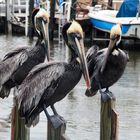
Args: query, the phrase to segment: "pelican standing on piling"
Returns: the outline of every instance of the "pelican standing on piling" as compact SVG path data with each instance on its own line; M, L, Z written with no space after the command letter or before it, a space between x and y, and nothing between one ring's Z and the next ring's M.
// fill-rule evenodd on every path
M125 69L126 65L128 61L128 54L122 50L118 48L118 44L120 43L121 39L121 26L122 25L118 24L112 27L110 34L110 41L108 47L108 48L103 49L99 50L99 47L95 45L96 46L91 47L87 52L87 56L86 57L88 62L88 66L89 74L91 81L91 89L86 91L86 95L88 96L92 96L96 94L98 90L99 90L101 94L101 99L102 97L103 101L106 101L111 98L111 99L115 97L114 96L109 90L109 87L113 85L116 81L117 82L122 75ZM103 92L102 89L105 88L107 89Z
M40 8L41 9L35 9L33 12L32 17L34 25L38 35L38 39L35 46L33 47L21 47L12 51L5 55L4 59L0 62L0 97L3 98L8 97L10 92L10 89L21 84L24 79L32 68L36 65L40 63L44 62L46 55L49 61L49 46L48 31L49 15L44 9Z
M61 124L61 118L57 113L54 107L55 103L61 100L74 88L81 78L82 74L82 72L86 82L86 83L88 90L90 87L90 81L88 73L87 65L85 56L83 38L83 32L81 27L80 24L75 21L67 23L63 26L62 33L65 41L71 52L71 56L69 62L70 63L62 62L52 62L48 64L43 64L33 69L25 79L21 85L19 87L19 93L17 97L17 99L19 106L19 112L20 116L25 118L25 123L29 128L32 124L33 125L37 124L40 111L41 113L44 109L44 111L47 117L52 123L55 128L58 128ZM47 107L48 107L50 106L54 114L53 119L52 118L47 111Z

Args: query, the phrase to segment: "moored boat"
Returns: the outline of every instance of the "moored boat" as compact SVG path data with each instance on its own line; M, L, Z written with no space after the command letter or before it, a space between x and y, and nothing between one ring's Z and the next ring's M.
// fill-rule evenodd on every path
M106 32L110 32L112 26L118 23L120 23L122 26L122 36L127 37L132 37L140 39L140 20L139 13L140 11L139 0L125 0L122 4L119 10L103 10L100 8L99 7L96 11L94 7L92 10L91 9L88 15L93 26L94 27L102 31ZM138 5L139 7L137 11L137 9Z

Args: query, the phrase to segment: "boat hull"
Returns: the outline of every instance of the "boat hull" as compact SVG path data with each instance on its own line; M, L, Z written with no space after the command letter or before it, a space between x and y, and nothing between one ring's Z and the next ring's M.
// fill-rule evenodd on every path
M113 25L114 25L118 23L122 25L122 36L128 37L132 37L139 38L140 40L140 18L132 17L127 17L129 18L125 17L119 17L121 18L116 17L117 11L113 10L99 10L101 11L91 12L89 13L89 17L93 27L105 32L110 32L111 29Z

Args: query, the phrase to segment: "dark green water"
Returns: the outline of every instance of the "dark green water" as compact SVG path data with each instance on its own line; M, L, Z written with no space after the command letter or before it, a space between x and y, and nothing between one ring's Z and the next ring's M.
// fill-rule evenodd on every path
M140 51L129 51L130 59L124 74L120 80L109 89L115 94L117 99L116 104L116 110L119 115L119 140L139 140L140 138L140 79ZM82 78L78 85L73 89L71 93L67 95L65 99L60 102L56 103L55 106L59 114L63 116L67 122L67 129L66 133L70 140L99 140L100 112L100 95L98 94L92 98L88 98L84 95L85 89L85 84ZM4 100L0 99L0 140L10 140L10 125L9 118L12 106L12 101L13 95L12 97L12 93L9 98L5 99ZM30 43L27 37L21 36L9 36L9 37L1 35L0 38L0 59L11 49L16 47L25 46L31 46L36 42ZM42 111L41 118L39 124L35 127L31 129L31 140L46 140L47 124L46 117ZM59 47L56 42L51 48L51 59L57 61L62 61L66 60L66 47L64 46Z

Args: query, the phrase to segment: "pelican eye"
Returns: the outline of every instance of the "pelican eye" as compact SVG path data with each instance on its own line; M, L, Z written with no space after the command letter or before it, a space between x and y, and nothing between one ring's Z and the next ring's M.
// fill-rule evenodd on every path
M42 21L46 24L47 23L47 19L42 17L38 17L36 18L40 21Z
M75 33L75 37L79 40L82 38L80 34L81 33L76 32L78 33Z
M46 24L47 23L47 19L45 19L43 18L44 23Z
M120 35L118 34L117 33L116 37L119 41L120 38Z

